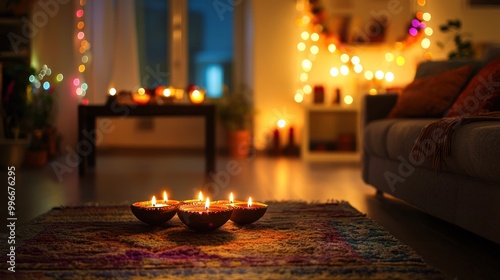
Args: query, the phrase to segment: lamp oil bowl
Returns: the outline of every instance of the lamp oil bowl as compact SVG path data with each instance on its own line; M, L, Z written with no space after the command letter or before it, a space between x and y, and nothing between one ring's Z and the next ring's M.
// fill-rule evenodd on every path
M230 220L237 224L242 225L250 224L255 222L263 216L267 210L268 205L262 203L256 202L252 203L251 198L250 198L248 203L244 202L234 203L233 212L231 216Z
M198 231L212 231L222 226L230 219L233 209L231 206L220 204L210 204L208 197L205 204L193 203L195 204L184 204L180 205L178 209L177 214L180 220L188 227L193 230Z
M174 201L170 201L169 200L170 204L160 203L157 204L154 195L152 201L145 201L133 203L131 206L131 210L134 215L141 221L147 224L154 225L160 225L172 219L175 214L176 214L179 203Z

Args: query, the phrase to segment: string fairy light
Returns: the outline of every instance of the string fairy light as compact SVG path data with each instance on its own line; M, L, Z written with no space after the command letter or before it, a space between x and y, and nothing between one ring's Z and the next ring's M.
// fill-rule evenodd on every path
M89 87L85 80L85 73L88 67L87 66L90 61L90 44L86 37L85 30L85 11L86 0L80 0L79 5L77 9L75 14L76 18L76 32L75 36L77 41L79 57L80 57L79 63L77 68L78 72L78 77L73 79L73 84L75 88L75 93L82 98L85 96L87 91Z
M297 45L297 50L308 57L302 60L301 67L302 70L299 77L301 84L298 89L294 94L294 99L298 104L304 101L304 95L312 93L312 87L308 83L309 73L314 66L316 55L320 52L320 48L317 47L320 42L320 38L319 34L324 28L321 23L322 18L321 13L322 7L320 1L297 0L296 8L302 14L296 22L301 27L305 29L300 34L300 41ZM433 35L433 29L427 25L432 18L430 13L422 10L427 5L427 0L415 0L418 7L413 19L410 22L406 38L405 40L397 42L393 45L393 49L384 52L384 61L390 65L401 67L406 64L406 59L402 53L408 46L415 45L419 45L424 51L423 58L427 60L431 59L432 55L428 50L431 45L430 37ZM338 56L341 65L337 67L330 67L329 74L333 77L346 76L353 72L362 76L368 81L384 80L388 82L393 82L396 78L394 72L377 69L368 69L364 67L359 56L353 54L351 50L341 44L338 38L325 38L328 53ZM372 94L377 90L369 92Z

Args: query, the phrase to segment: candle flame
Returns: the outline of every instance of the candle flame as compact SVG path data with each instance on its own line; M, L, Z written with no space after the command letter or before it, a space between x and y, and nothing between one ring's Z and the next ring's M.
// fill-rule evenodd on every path
M157 206L156 205L156 200L155 196L153 196L151 202L153 207Z
M164 191L163 196L164 203L165 202L169 201L168 200L167 194L166 191Z
M201 191L200 190L199 195L198 197L200 202L203 201L203 196Z
M248 202L248 207L251 207L252 205L252 199L250 196Z
M233 193L231 191L229 198L230 203L233 203L234 201Z
M205 210L208 210L209 209L210 201L208 197L206 199L205 206Z

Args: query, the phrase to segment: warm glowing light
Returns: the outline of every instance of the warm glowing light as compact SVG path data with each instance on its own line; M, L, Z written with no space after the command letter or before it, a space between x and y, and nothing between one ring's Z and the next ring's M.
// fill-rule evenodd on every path
M250 196L248 202L248 207L251 207L252 205L252 199Z
M302 1L297 1L296 3L296 7L297 11L301 12L302 11L305 9L305 3Z
M349 69L346 65L342 65L340 68L340 73L345 76L349 74Z
M145 93L145 89L143 88L139 88L138 91L139 95L144 95Z
M198 197L198 198L200 202L203 201L203 196L201 191L200 190Z
M369 91L369 95L376 95L377 93L377 89L373 88L372 87Z
M319 40L319 36L320 37L318 33L314 32L316 33L312 33L311 36L311 40L315 42Z
M385 58L387 62L391 62L394 61L394 55L391 53L389 52L385 54Z
M337 77L339 74L339 69L336 67L332 67L330 70L330 75L333 77Z
M306 94L310 94L312 91L312 87L309 85L305 85L303 88L303 92Z
M403 56L399 56L396 58L396 62L398 66L403 66L405 63L406 62L404 57Z
M312 62L308 59L304 59L302 62L302 67L305 72L309 72L311 70L312 66Z
M294 97L294 101L297 103L302 103L304 99L303 95L300 93L296 93Z
M286 121L283 119L281 119L277 121L277 126L280 128L284 128L286 125Z
M302 21L304 24L308 24L310 21L311 20L309 16L306 15L302 17Z
M56 76L56 80L57 82L61 82L64 78L63 74L57 74Z
M353 102L353 97L350 95L346 95L344 98L344 103L348 105L352 104Z
M359 64L360 62L360 58L358 56L354 56L351 58L351 62L355 65Z
M424 57L427 61L428 60L432 59L432 53L430 52L426 52L424 53Z
M431 14L427 12L426 12L422 14L422 19L425 21L430 21L431 19Z
M77 9L76 16L79 18L83 17L84 13L85 12L81 9L79 9L78 11Z
M79 48L79 52L82 54L86 52L87 49L86 48L82 46L82 47Z
M409 34L412 36L417 36L418 34L418 30L415 28L413 27L409 29Z
M417 0L418 5L421 6L425 6L426 4L426 0Z
M167 89L164 89L162 94L164 95L162 96L168 97L172 96L170 95L172 94L170 89L169 88L165 88Z
M109 95L114 96L115 96L117 92L115 88L110 88L109 91Z
M354 65L354 72L359 74L360 73L363 71L363 66L361 64L358 64Z
M189 94L189 98L192 103L197 104L201 104L204 100L205 96L204 92L196 89L196 90L191 91Z
M232 203L234 202L234 197L232 192L231 191L229 198L229 202Z
M86 83L82 83L81 87L83 91L84 89L84 91L88 90L88 84Z
M428 36L431 36L433 33L433 29L431 27L427 27L424 29L424 33Z
M167 202L168 201L168 197L166 191L164 191L163 194L163 198L164 202Z
M83 96L84 95L82 89L81 88L77 88L76 90L76 94L80 96Z
M391 72L387 72L385 75L385 79L387 82L391 82L394 81L394 74Z
M78 22L77 27L79 29L83 29L85 24L83 23L85 22L82 21Z
M82 73L84 72L86 68L85 69L85 64L84 66L83 64L79 66L78 69L79 72Z
M340 59L343 63L347 63L348 62L350 58L349 55L344 53L344 55L343 53L340 57Z
M306 73L301 73L300 77L300 81L302 82L306 82L308 79L308 74Z
M210 205L210 201L208 197L206 199L205 206L205 210L208 210Z
M375 78L379 80L383 79L384 77L384 72L381 70L379 70L375 72Z
M303 42L299 42L297 45L297 49L300 51L304 51L306 48L306 44Z
M80 84L80 80L77 78L76 77L73 81L73 85L75 86L79 86Z
M367 71L366 71L364 75L367 80L372 80L374 76L373 72L369 70Z
M82 33L81 31L77 33L77 38L81 40L83 39L85 35L83 31Z
M328 47L328 49L330 53L334 53L336 50L336 45L334 44L329 44Z
M427 49L429 48L431 43L429 39L428 38L424 38L423 40L422 38L421 44L422 48Z
M88 61L88 57L89 56L85 55L84 56L83 55L81 59L82 63L87 63Z
M157 202L155 196L153 196L151 202L152 206L155 207Z
M304 40L305 40L309 39L310 35L307 31L303 31L301 34L301 38Z
M423 16L423 12L419 11L416 13L416 17L421 20L422 20Z
M404 46L405 45L401 42L397 42L394 44L394 48L397 50L402 50Z
M318 54L319 52L319 47L315 45L313 45L312 47L311 45L310 52L313 54Z

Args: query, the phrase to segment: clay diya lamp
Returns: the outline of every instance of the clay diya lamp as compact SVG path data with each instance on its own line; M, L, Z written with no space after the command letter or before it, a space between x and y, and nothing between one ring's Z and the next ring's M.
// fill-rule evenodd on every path
M145 201L133 203L131 206L131 210L134 215L141 221L148 224L153 225L160 225L168 221L176 214L177 210L178 204L171 204L157 203L154 195L151 201Z
M257 202L253 202L250 196L248 203L246 202L234 203L233 213L230 219L235 223L241 225L250 224L260 219L265 213L267 209L268 205L261 203Z
M178 209L177 214L179 218L185 225L191 229L198 231L211 231L216 229L220 227L226 223L230 218L233 211L233 207L221 204L210 204L210 200L207 198L205 204L194 203L190 204L181 204Z
M166 191L164 191L163 196L163 204L170 205L174 205L178 208L179 205L183 203L182 202L177 200L168 199L168 197Z

